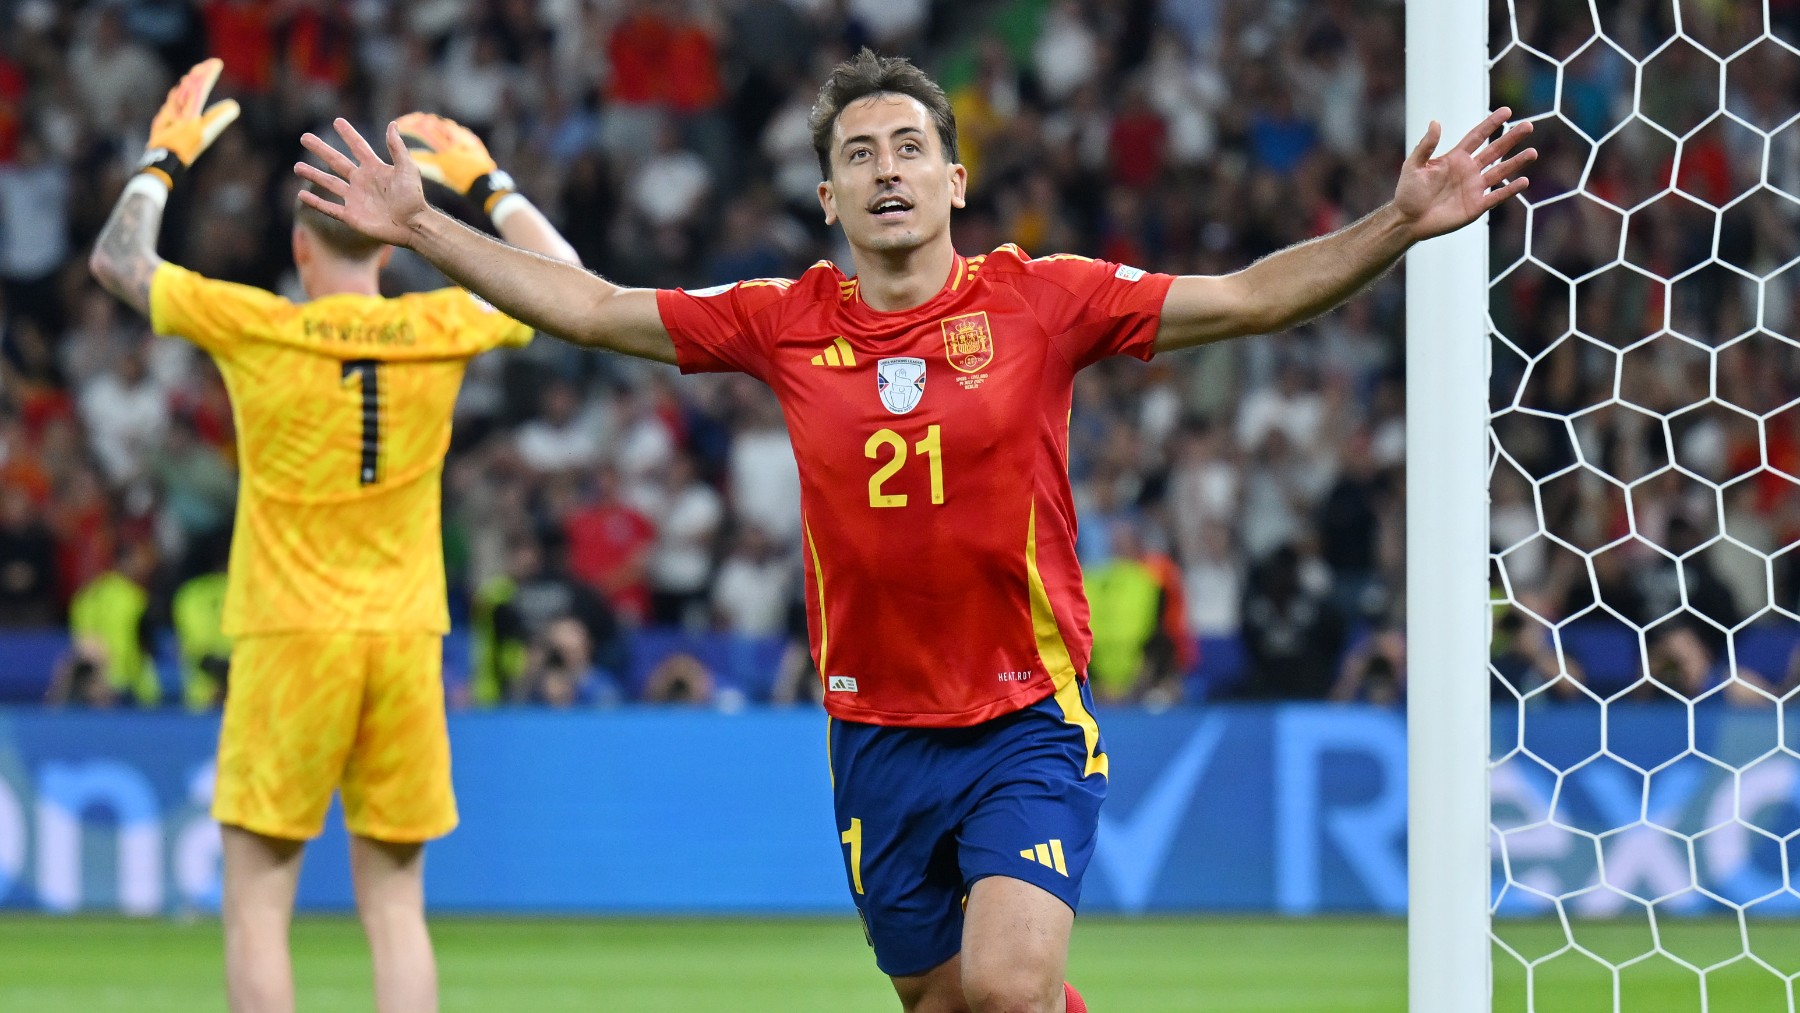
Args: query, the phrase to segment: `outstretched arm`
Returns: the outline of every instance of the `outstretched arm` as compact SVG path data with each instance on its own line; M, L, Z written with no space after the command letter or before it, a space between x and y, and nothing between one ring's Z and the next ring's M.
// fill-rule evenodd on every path
M145 316L149 315L151 278L164 260L155 251L166 198L158 199L136 176L125 188L97 241L89 262L91 272L104 289Z
M90 270L105 289L144 315L149 313L151 279L163 260L154 252L168 194L189 167L240 113L234 99L205 106L222 68L222 61L213 57L195 66L172 88L153 121L141 170L127 183L90 256Z
M1463 227L1528 186L1528 179L1515 176L1538 154L1532 147L1506 157L1532 127L1526 122L1486 142L1512 115L1504 106L1475 127L1450 152L1432 158L1442 130L1435 120L1404 164L1393 200L1352 225L1331 234L1279 251L1236 273L1220 276L1185 276L1177 279L1166 296L1156 350L1169 351L1232 337L1281 331L1336 307L1390 268L1413 244Z
M304 146L323 161L323 169L300 162L295 172L341 200L341 204L302 190L301 201L381 242L411 248L439 268L450 279L531 327L574 342L668 363L676 362L675 346L661 320L654 290L623 288L571 264L507 245L458 222L425 202L419 169L408 155L399 126L390 123L386 137L390 161L384 161L348 122L340 118L333 124L350 151L346 156L310 132L301 138Z
M477 134L448 117L413 111L395 121L413 163L423 178L433 180L469 199L485 214L505 243L556 260L580 266L579 254L541 213L517 190L511 175L501 170Z

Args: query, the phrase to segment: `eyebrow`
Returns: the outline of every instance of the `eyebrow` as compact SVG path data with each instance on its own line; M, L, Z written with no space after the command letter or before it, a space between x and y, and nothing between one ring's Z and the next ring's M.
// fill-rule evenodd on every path
M839 146L840 151L856 143L873 143L874 135L860 134L845 139ZM893 131L889 136L896 138L906 134L914 134L924 137L925 131L915 126L904 126Z

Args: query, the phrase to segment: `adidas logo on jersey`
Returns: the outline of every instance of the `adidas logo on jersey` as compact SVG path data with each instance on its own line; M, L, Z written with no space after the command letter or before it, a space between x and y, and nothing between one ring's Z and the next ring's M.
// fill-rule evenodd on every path
M856 366L857 362L854 352L844 337L840 336L834 339L821 354L813 356L810 361L812 365L833 366Z
M1052 839L1044 843L1019 851L1021 857L1052 869L1066 877L1068 876L1061 839Z
M843 692L854 693L858 692L857 681L854 677L842 676L831 676L828 681L828 691L833 692Z

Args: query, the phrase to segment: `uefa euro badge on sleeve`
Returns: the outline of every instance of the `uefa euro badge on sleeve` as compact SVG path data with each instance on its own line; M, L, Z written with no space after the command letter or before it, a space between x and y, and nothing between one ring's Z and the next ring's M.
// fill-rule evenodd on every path
M895 357L878 360L876 379L881 402L890 412L897 415L906 414L915 408L921 399L924 390L926 365L924 359L913 357Z

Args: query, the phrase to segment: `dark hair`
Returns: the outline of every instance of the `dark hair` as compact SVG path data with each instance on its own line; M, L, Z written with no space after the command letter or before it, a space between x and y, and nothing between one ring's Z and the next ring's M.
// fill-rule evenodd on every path
M831 137L836 120L845 107L867 96L884 93L902 95L915 99L927 109L935 123L947 162L955 163L958 155L957 130L953 111L943 89L928 75L903 57L884 57L865 47L856 56L837 64L821 88L808 118L812 139L824 179L831 178Z
M295 224L304 228L335 254L347 260L356 261L367 260L379 253L384 244L366 236L347 225L305 204L296 197L294 215ZM337 197L308 182L303 189L336 203Z

